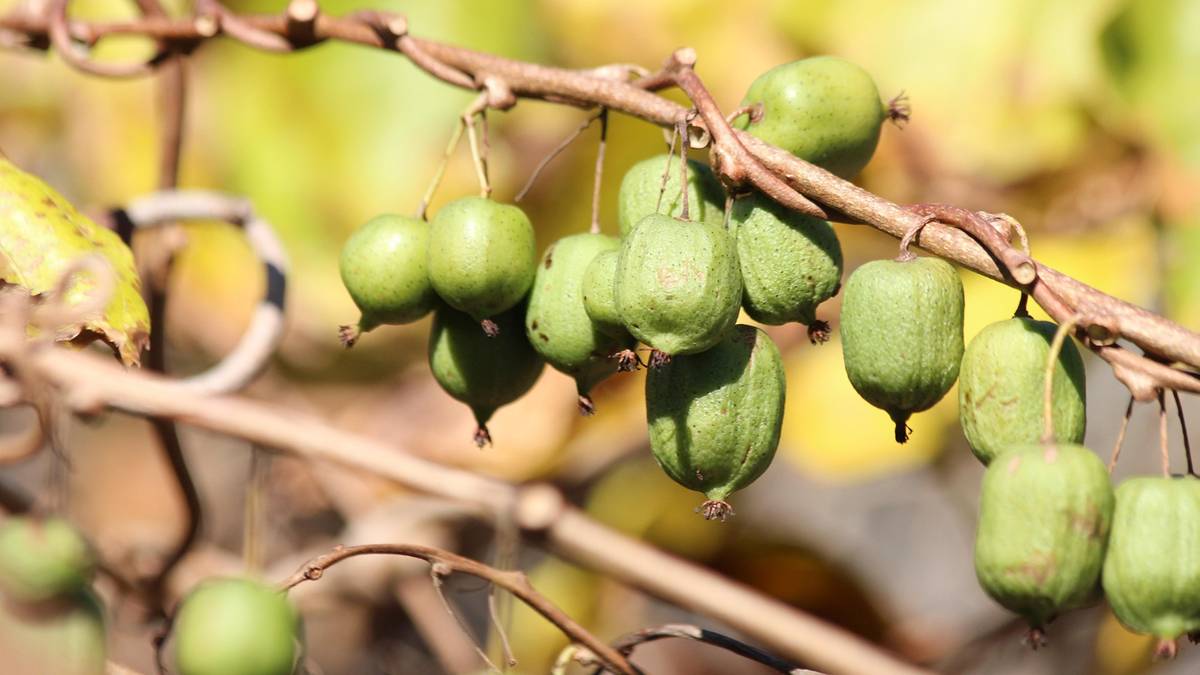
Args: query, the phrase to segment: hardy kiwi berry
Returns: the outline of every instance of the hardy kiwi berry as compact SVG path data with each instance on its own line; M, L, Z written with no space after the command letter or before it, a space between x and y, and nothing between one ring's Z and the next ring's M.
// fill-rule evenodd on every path
M44 605L28 606L0 599L0 671L10 675L102 675L113 671L106 668L107 646L105 611L103 604L90 588L82 588Z
M1082 606L1098 598L1098 586L1113 512L1114 498L1107 470L1095 454L1083 446L1063 443L1026 445L1010 448L987 468L983 482L975 550L975 568L980 585L997 602L1025 618L1030 626L1030 645L1039 647L1044 626L1064 611Z
M676 355L702 352L716 345L735 324L742 298L742 283L734 241L721 224L685 222L665 215L653 214L644 218L622 241L616 272L615 297L619 313L629 333L657 351L651 361Z
M836 235L828 222L793 211L756 192L735 202L730 215L731 228L734 233L744 290L742 304L748 315L757 321L773 325L794 321L807 325L814 341L828 339L828 325L816 319L815 310L820 303L835 295L841 284L842 252Z
M427 266L429 224L421 219L397 215L385 214L373 218L358 228L347 241L342 250L339 265L342 282L362 314L356 326L341 326L340 339L346 347L352 346L360 335L382 324L403 324L418 320L433 309L437 298L430 281Z
M871 76L857 65L833 56L816 56L777 66L760 75L750 86L742 103L745 107L761 104L761 117L753 121L748 115L739 120L739 126L761 139L846 179L855 177L869 161L878 143L882 124L889 115L906 119L906 111L891 112L888 105L882 102L877 88Z
M292 673L295 659L298 618L286 595L278 590L254 580L242 578L220 578L201 582L181 603L174 622L176 670L181 675L287 675Z
M1175 654L1175 641L1180 635L1200 630L1200 479L1189 477L1138 477L1127 480L1116 490L1116 506L1108 551L1103 570L1103 588L1113 612L1121 623L1133 631L1159 637L1158 656L1169 657Z
M654 457L668 475L683 486L703 493L707 499L700 508L707 519L724 519L733 512L726 499L758 478L770 465L779 441L785 398L786 383L781 356L776 346L764 332L751 326L737 325L709 350L695 354L680 356L648 372L645 394L651 446Z
M615 291L615 279L620 245L616 249L601 252L588 264L581 282L581 289L585 310L597 327L608 334L617 337L628 335L616 306Z
M454 398L468 405L472 410L478 424L474 439L480 447L492 441L486 423L498 408L517 399L531 388L543 370L544 362L527 340L522 325L526 307L520 305L493 318L500 331L491 339L482 332L472 317L446 306L440 307L435 313L428 349L428 357L432 373L443 389Z
M617 371L616 355L632 346L632 340L627 334L622 338L615 338L602 330L589 316L585 308L582 289L584 274L594 259L604 252L616 254L620 244L616 238L600 234L585 233L568 236L552 244L543 255L531 292L525 319L526 336L533 347L550 365L576 380L580 410L586 415L595 411L589 395L591 387Z
M974 454L986 465L1003 450L1012 446L1034 443L1040 439L1043 427L1043 393L1047 356L1057 328L1055 324L1024 317L1018 317L990 324L973 338L965 349L959 376L959 411L961 426ZM1052 388L1052 414L1056 440L1063 443L1079 443L1083 441L1086 423L1085 404L1085 372L1079 352L1071 341L1066 340L1055 364Z
M915 257L905 260L878 260L866 263L852 273L845 286L841 316L841 329L844 365L849 379L856 390L869 404L888 412L895 424L895 440L901 444L908 439L907 421L911 414L928 409L940 400L955 382L963 355L963 287L957 272L949 263L937 258Z
M622 179L618 195L618 221L621 235L625 236L646 216L657 213L681 218L683 206L679 175L681 170L679 158L665 153L641 161L628 170ZM687 180L689 220L723 224L724 190L708 165L694 160L688 160ZM667 177L665 188L662 179L665 170Z
M13 517L0 524L0 595L11 602L32 605L50 602L79 592L89 585L94 568L94 558L87 543L74 527L62 518L52 517L43 520L29 517Z
M453 201L438 211L432 223L428 254L429 278L438 295L452 307L471 316L491 335L497 330L497 323L490 318L513 307L522 300L533 282L537 262L534 229L526 216L517 206L502 204L482 197L472 196Z

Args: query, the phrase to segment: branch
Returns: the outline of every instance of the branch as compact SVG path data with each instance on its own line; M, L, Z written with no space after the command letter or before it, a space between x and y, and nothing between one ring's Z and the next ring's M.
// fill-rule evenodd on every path
M110 408L145 417L168 419L232 436L313 461L328 462L385 478L412 489L468 505L485 517L512 518L527 535L540 540L554 553L665 600L720 621L785 656L837 673L879 675L924 673L862 639L696 565L667 554L601 524L566 503L561 493L549 486L521 487L422 460L386 443L335 428L317 418L271 404L238 396L207 394L161 376L126 369L104 357L47 343L29 342L24 331L29 299L18 294L0 294L0 364L28 389L50 389L67 408L86 415Z
M285 40L289 50L298 50L330 39L401 52L423 71L454 86L474 90L500 90L519 98L532 98L586 108L601 107L627 114L669 129L687 115L687 109L652 92L674 83L684 86L702 115L692 125L722 138L713 140L714 154L724 176L752 176L755 186L767 185L770 196L805 211L798 199L813 202L832 218L869 225L898 238L929 219L847 182L743 131L731 129L705 96L687 58L676 58L671 70L630 82L631 67L609 67L580 71L522 62L410 36L404 16L368 11L337 18L319 12L305 23L288 14L236 16L236 22L261 37L267 33ZM1177 363L1200 371L1200 335L1158 315L1108 295L1033 260L1037 274L1033 297L1055 318L1078 313L1084 316L1076 337L1114 367L1114 373L1140 401L1151 399L1160 388L1200 393L1200 381L1193 373L1167 364ZM70 46L64 35L89 46L111 35L139 35L157 39L164 48L185 52L218 33L211 16L172 18L148 16L126 21L104 22L64 21L56 28L49 17L17 13L0 18L0 31L15 35L17 39L0 40L0 44L15 42L37 48ZM958 229L930 222L922 232L921 244L926 250L993 279L1019 287L1018 281L1006 277L983 246ZM758 164L799 194L786 193L756 170ZM1112 343L1123 337L1141 348L1147 356L1137 355ZM1044 302L1050 292L1058 298L1057 306L1071 311L1054 313ZM267 48L257 40L229 34L252 46ZM151 71L162 64L161 54L144 65ZM80 67L79 59L67 56L68 62ZM689 58L693 53L683 49L677 53ZM272 50L283 46L272 39Z
M398 555L420 559L429 562L437 576L455 572L464 573L490 582L510 592L556 626L573 641L585 645L610 669L628 675L635 675L636 671L627 661L624 654L600 641L534 588L523 572L500 570L471 559L434 547L412 544L371 544L362 546L338 547L305 563L300 569L280 584L285 591L301 583L320 579L328 568L346 559L361 555Z
M643 629L625 635L614 642L613 646L621 653L628 656L639 646L646 643L668 638L679 638L692 640L711 645L764 665L778 672L790 675L823 675L819 672L796 667L791 663L731 637L714 631L687 624L666 624L659 626ZM591 654L581 654L576 660L591 660ZM593 675L599 675L602 670Z

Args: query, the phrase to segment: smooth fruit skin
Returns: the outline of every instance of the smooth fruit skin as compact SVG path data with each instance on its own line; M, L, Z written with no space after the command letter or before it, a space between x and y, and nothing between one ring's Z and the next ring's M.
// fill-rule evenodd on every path
M759 76L750 86L741 104L746 106L762 103L762 119L752 124L746 115L735 124L761 139L846 179L854 178L870 160L878 143L881 127L887 116L887 109L871 76L857 65L836 57L818 56L776 66Z
M786 391L784 368L778 349L763 330L738 324L715 347L702 353L676 357L667 363L648 371L645 394L652 453L667 475L682 485L705 494L709 501L704 508L706 517L724 518L729 509L724 500L756 479L769 467L779 441Z
M105 611L102 603L91 590L85 588L58 599L50 606L29 607L13 603L0 602L0 671L8 675L104 675L106 671L107 644Z
M987 468L983 481L975 549L975 570L981 586L996 602L1026 618L1033 629L1040 629L1061 612L1088 604L1098 597L1098 585L1113 514L1114 496L1106 467L1091 450L1079 445L1062 443L1047 445L1023 445L1008 450Z
M616 252L621 244L615 237L599 234L584 233L568 236L551 245L541 259L532 289L525 318L526 335L533 347L547 363L576 380L579 394L586 397L592 386L616 372L617 364L612 355L631 346L632 339L627 336L624 340L615 339L600 330L588 315L583 304L582 283L584 274L593 260L602 252Z
M470 406L482 430L496 409L519 398L531 388L543 370L544 362L527 340L522 323L526 309L521 305L493 318L501 330L494 338L485 335L471 317L444 305L436 311L430 337L428 355L431 371L442 388L454 398Z
M537 260L534 230L528 218L518 207L475 196L455 200L442 208L433 219L428 252L428 265L430 280L438 295L454 308L469 314L478 321L492 317L513 307L522 300L533 282Z
M716 345L735 323L742 298L742 281L733 239L721 225L685 222L665 215L650 215L643 219L622 242L617 265L615 293L618 311L628 331L642 342L669 355L689 354L704 351Z
M239 578L222 578L204 581L184 599L176 615L174 626L176 670L181 675L289 675L293 669L298 618L286 596L277 590L254 580Z
M419 320L434 308L437 298L430 281L427 266L430 225L423 220L399 215L384 214L367 221L352 234L342 249L339 268L343 284L362 313L359 325L360 332L366 332L381 324L403 324Z
M52 517L42 520L26 517L12 517L0 523L0 596L9 601L31 605L42 603L79 592L89 584L94 568L94 559L87 543L74 527L62 518Z
M1121 623L1133 631L1172 640L1187 632L1200 630L1200 478L1137 477L1125 481L1116 491L1116 507L1107 557L1104 564L1103 587L1113 611Z
M957 272L949 263L937 258L918 257L907 261L879 260L866 263L853 272L845 285L841 315L841 330L844 365L849 379L858 393L869 403L888 412L896 424L896 441L906 441L905 425L909 415L929 408L939 401L953 385L958 374L963 354L963 287Z
M1043 394L1046 362L1057 325L1020 316L991 324L978 333L966 347L959 375L959 413L961 426L974 454L986 465L1008 447L1038 442L1043 430ZM1056 441L1066 443L1082 443L1086 426L1086 383L1083 361L1073 341L1065 341L1055 367L1052 386L1052 415Z
M621 319L616 303L615 289L617 264L619 257L619 245L617 249L601 252L587 266L581 282L581 291L585 310L598 329L613 337L624 338L629 335Z
M641 161L629 169L623 177L618 195L618 220L621 236L625 236L646 216L657 213L680 218L682 213L682 192L680 188L680 159L676 156L661 154ZM697 160L688 160L688 196L689 220L719 224L724 222L724 190L710 168ZM666 167L668 176L665 189L661 180Z
M796 321L809 326L816 321L815 310L818 305L836 294L841 282L843 258L839 242L829 222L792 211L758 193L735 201L730 218L731 228L734 233L744 290L742 306L755 321L773 325Z

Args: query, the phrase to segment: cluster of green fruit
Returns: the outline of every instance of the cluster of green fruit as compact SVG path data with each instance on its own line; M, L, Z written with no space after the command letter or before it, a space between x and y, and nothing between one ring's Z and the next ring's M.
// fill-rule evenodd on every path
M13 517L0 523L0 646L4 672L67 675L99 675L106 672L106 625L103 605L90 586L96 564L90 548L78 531L62 518ZM183 600L174 619L175 671L181 675L287 675L294 670L297 618L284 594L251 579L223 578L203 582Z
M596 233L575 234L556 241L535 261L533 228L520 209L479 197L460 198L441 209L430 222L390 214L366 222L348 241L341 256L342 280L363 314L357 326L341 328L347 346L362 333L382 323L407 323L435 311L428 355L434 377L449 394L471 406L478 423L477 444L491 440L485 424L496 409L527 392L546 363L576 379L580 411L592 413L591 388L614 373L648 364L646 398L652 451L672 478L707 495L704 515L720 519L730 511L724 498L760 476L772 459L781 427L785 382L779 351L763 331L736 323L741 309L758 322L776 325L794 321L806 324L814 338L824 338L827 327L815 317L816 306L839 291L843 256L830 223L789 211L760 194L740 195L726 214L726 194L718 179L705 164L659 155L639 162L623 177L618 197L619 238ZM743 103L754 111L737 121L740 128L844 177L855 176L873 155L883 121L893 116L868 75L855 65L832 57L815 57L773 68L753 82ZM645 364L634 349L639 341L652 350Z

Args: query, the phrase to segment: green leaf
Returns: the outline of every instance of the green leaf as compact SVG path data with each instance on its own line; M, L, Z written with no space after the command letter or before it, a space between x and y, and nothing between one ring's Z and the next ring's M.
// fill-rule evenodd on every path
M138 365L150 331L148 311L140 292L140 281L131 252L115 233L96 224L37 176L24 172L0 155L0 282L21 286L37 297L53 291L62 274L79 259L90 254L98 254L109 264L115 276L112 296L103 311L70 325L55 327L55 339L85 344L99 338L109 344L126 365ZM80 273L67 287L65 300L68 306L76 306L85 302L97 281Z

